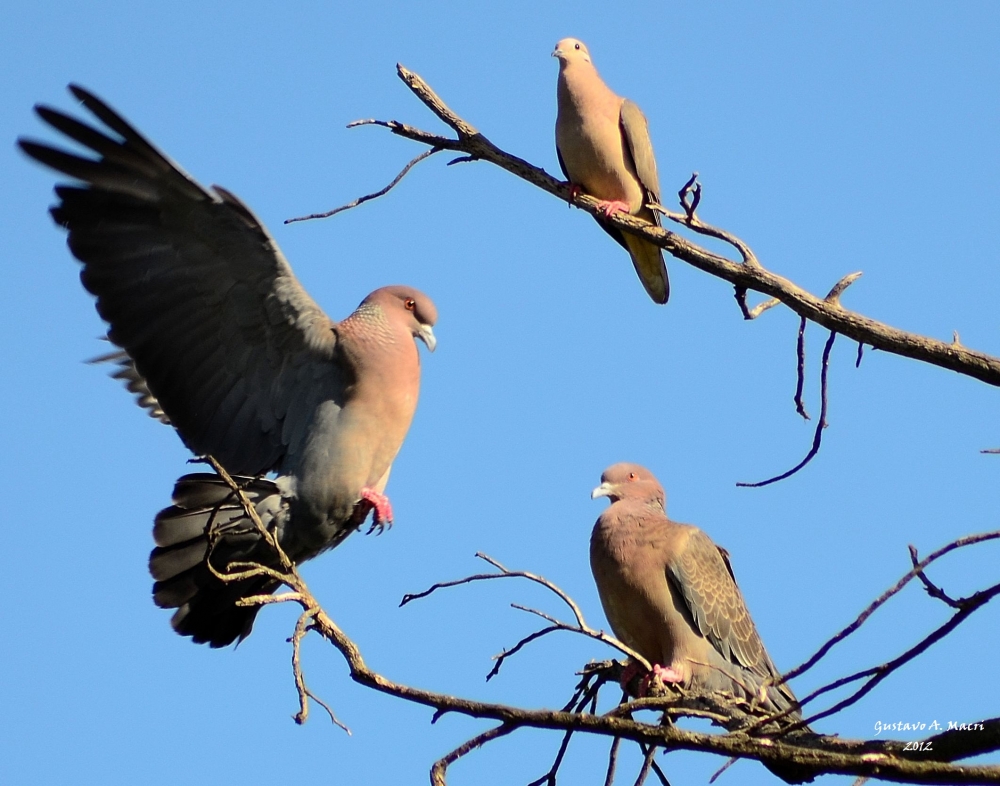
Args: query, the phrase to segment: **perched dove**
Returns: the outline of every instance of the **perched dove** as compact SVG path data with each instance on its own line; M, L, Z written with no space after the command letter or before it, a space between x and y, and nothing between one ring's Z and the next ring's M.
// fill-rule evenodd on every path
M178 168L105 103L78 86L69 89L107 128L92 127L49 107L35 107L43 121L99 155L89 159L32 141L18 141L27 155L83 184L56 186L59 202L50 213L68 232L68 247L83 264L81 279L109 328L108 338L123 350L103 358L118 361L120 377L153 415L171 424L194 454L214 456L238 481L289 557L301 562L339 544L375 509L375 526L391 522L391 507L382 492L416 408L421 371L415 338L435 349L436 308L426 296L410 287L392 286L373 291L348 318L333 323L303 289L270 234L239 199L219 186L207 191ZM249 635L259 606L235 606L240 598L274 591L276 582L261 576L225 583L210 570L225 572L229 563L253 561L274 566L276 561L228 487L215 474L191 474L177 480L171 506L156 515L150 567L157 605L177 609L171 621L176 632L217 648Z
M664 489L648 470L635 464L619 463L607 468L591 497L608 496L612 503L599 517L591 536L591 566L605 613L616 636L651 662L659 679L703 691L724 690L747 699L758 699L765 680L778 680L779 674L766 651L737 586L727 553L695 526L673 522L666 517ZM763 704L769 710L784 710L798 703L789 688L783 685L766 687Z
M611 91L598 74L586 46L576 39L567 38L558 42L552 56L559 58L560 69L557 88L558 110L555 129L557 153L562 171L575 191L580 189L603 202L602 209L606 217L623 211L659 226L659 216L645 206L650 202L659 203L659 186L656 163L646 119L637 105ZM666 303L669 296L669 283L661 248L637 236L622 232L599 219L598 224L629 252L637 273L650 297L658 304Z

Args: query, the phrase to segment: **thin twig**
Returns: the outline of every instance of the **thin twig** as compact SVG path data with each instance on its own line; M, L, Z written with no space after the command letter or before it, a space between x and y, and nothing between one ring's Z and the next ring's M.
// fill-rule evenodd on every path
M301 655L300 651L302 639L308 631L312 619L315 615L316 610L306 610L299 616L292 636L290 640L292 644L292 662L293 674L299 699L299 710L293 717L296 723L301 725L307 720L309 711L308 704L308 698L309 692L307 688L301 666Z
M285 224L309 220L327 218L384 195L394 188L415 165L434 154L441 151L441 148L434 147L413 158L397 175L389 184L380 190L360 197L344 205L325 212L306 215L285 220ZM348 125L349 128L361 123L353 123Z
M564 631L578 633L602 642L614 648L643 665L648 670L652 666L642 655L619 640L602 631L590 627L586 622L579 606L567 593L550 581L536 574L524 571L513 571L508 569L498 561L481 552L477 552L475 556L487 562L500 572L491 574L477 574L460 579L437 583L422 592L405 594L400 603L400 607L414 600L425 598L440 589L455 587L475 582L504 578L522 578L541 585L559 597L571 610L576 620L576 625L570 625L540 611L516 604L510 604L515 608L537 615L550 622L551 626L528 635L513 647L495 656L496 663L487 676L487 681L497 674L506 659L520 650L527 644L543 636L556 631Z
M645 746L640 743L640 748L643 750L644 758L642 766L635 782L635 786L643 786L651 768L656 749L656 745Z
M613 738L609 753L609 759L604 786L613 786L614 779L617 762L617 756L621 741L621 738L617 736Z
M486 677L486 681L490 681L494 677L498 675L502 666L506 659L514 655L522 649L526 645L550 633L561 630L576 630L576 629L561 625L553 625L548 627L534 632L523 638L509 649L505 649L500 653L491 658L496 662Z
M565 592L549 581L538 575L524 571L510 571L500 563L482 552L476 552L475 557L485 561L501 572L494 574L478 574L457 580L437 583L422 592L404 595L400 603L401 607L414 600L425 598L437 590L466 584L479 581L501 578L523 578L542 585L558 596L570 609L581 627L585 627L582 612L577 604Z
M923 583L925 589L930 596L940 600L953 608L961 608L961 602L953 599L949 596L939 587L931 582L925 573L923 569L919 567L918 552L915 546L911 544L908 547L912 564L919 580Z
M573 734L574 730L570 729L564 735L556 756L554 761L548 772L539 778L531 782L526 786L541 786L544 782L550 786L555 786L556 782L557 774L562 762Z
M738 761L738 757L731 757L711 776L708 783L712 784L725 772L734 764Z
M448 767L460 758L490 741L509 734L517 728L514 724L503 723L502 724L478 735L464 743L436 762L432 767L430 773L430 779L432 786L447 786L446 777Z
M949 633L985 604L1000 593L1000 583L972 595L962 603L962 607L944 624L895 659L837 681L814 692L800 702L802 704L826 691L865 677L870 677L864 685L851 695L827 709L789 727L789 731L799 728L836 713L856 703L894 671L920 654Z
M703 222L697 217L696 212L702 196L702 184L697 180L699 174L695 171L678 193L683 214L674 213L655 203L647 206L652 209L663 214L671 220L681 224L701 234L719 239L734 247L741 256L744 266L759 268L760 264L755 254L745 242L731 233Z
M805 420L809 420L810 417L805 409L803 400L805 369L805 332L807 321L804 317L801 318L797 336L797 343L796 347L797 355L797 381L794 399L797 413L801 415Z
M824 300L828 303L835 306L840 307L840 298L844 291L859 278L864 274L860 271L846 275L838 281L830 291Z
M264 540L274 551L280 562L283 569L290 574L297 573L294 565L285 553L272 532L267 529L261 520L253 504L243 489L214 457L209 455L204 457L217 473L227 484L237 497L244 510Z
M828 391L827 381L828 375L829 359L837 333L832 330L824 348L821 364L821 407L820 416L815 431L812 445L808 453L796 466L781 474L760 482L736 482L737 487L748 487L759 488L785 479L795 474L807 465L818 453L821 446L823 430L827 427Z
M740 308L742 314L745 320L754 320L766 311L781 304L781 301L776 298L771 298L760 303L752 309L748 307L747 300L747 289L737 286L735 290L734 296Z
M1000 539L1000 529L989 532L966 536L952 541L931 553L862 611L855 620L833 636L803 663L787 672L782 677L782 682L787 682L811 669L821 659L838 643L857 631L874 612L902 590L917 574L931 564L952 551L991 540Z

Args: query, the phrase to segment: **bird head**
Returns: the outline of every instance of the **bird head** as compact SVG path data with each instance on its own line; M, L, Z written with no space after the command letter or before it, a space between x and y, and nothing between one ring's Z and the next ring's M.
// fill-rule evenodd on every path
M602 473L600 485L592 491L591 498L608 497L613 503L623 499L632 499L659 503L660 507L665 509L665 492L656 478L648 469L636 464L622 462L611 466Z
M564 38L557 43L554 50L550 55L558 58L560 62L560 67L564 68L568 65L575 62L582 62L591 63L590 54L585 44L577 39L571 38Z
M384 287L372 293L365 299L365 303L376 303L387 312L403 319L403 324L407 326L414 338L423 341L429 350L433 352L437 344L432 328L437 320L437 310L431 299L421 292L411 287L400 285Z

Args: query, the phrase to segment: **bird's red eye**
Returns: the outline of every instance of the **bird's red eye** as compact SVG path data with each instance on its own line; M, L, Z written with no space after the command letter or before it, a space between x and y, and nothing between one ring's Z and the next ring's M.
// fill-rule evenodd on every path
M577 43L573 46L576 50L580 50L581 46L579 43Z
M633 481L637 479L637 477L636 473L630 471L629 476L629 481Z
M414 311L416 306L415 300L411 298L406 299L404 305L406 309L410 311Z

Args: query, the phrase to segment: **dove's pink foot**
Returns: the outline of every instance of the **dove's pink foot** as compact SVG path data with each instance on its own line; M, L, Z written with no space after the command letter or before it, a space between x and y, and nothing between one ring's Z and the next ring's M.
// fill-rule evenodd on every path
M377 527L381 530L387 526L391 526L393 521L393 514L391 505L387 496L376 491L369 487L363 487L360 493L361 498L371 503L374 508L374 517L373 528Z
M658 680L663 684L677 684L683 681L682 675L677 671L671 667L665 667L659 664L654 664L653 669L646 674L639 686L639 698L644 697L649 694L654 682Z
M624 212L629 213L629 205L621 201L615 200L613 201L601 201L598 206L607 218L619 213Z
M569 195L568 202L571 204L578 195L582 193L582 189L580 185L568 181Z
M671 667L665 667L659 664L654 664L651 672L654 677L658 678L665 683L679 683L683 681L682 675L677 671Z

